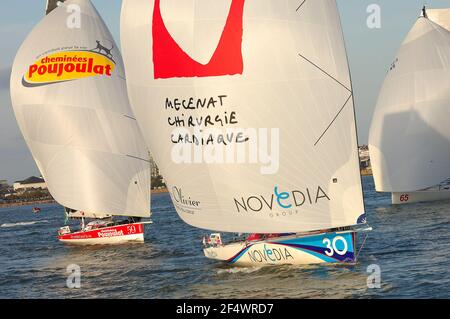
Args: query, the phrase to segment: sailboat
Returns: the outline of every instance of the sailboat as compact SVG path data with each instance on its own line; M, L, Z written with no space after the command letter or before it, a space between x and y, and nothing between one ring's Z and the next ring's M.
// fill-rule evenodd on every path
M340 19L335 1L325 0L303 1L281 0L219 0L215 1L195 0L125 0L122 5L121 36L130 102L144 137L166 181L172 201L181 219L192 226L214 232L204 240L204 255L209 258L239 265L339 263L355 263L358 256L354 233L367 229L359 165L352 87ZM242 240L225 243L223 232L253 234ZM234 153L234 149L245 149L241 155Z
M69 225L62 227L58 233L58 239L64 243L77 244L102 244L130 242L142 242L144 238L144 223L141 218L150 216L150 168L147 156L147 149L129 104L126 88L122 58L110 33L90 0L68 0L58 7L54 7L32 31L19 49L13 65L11 80L11 98L18 125L51 194L58 203L64 206L68 218L77 218L81 220L81 230L71 230ZM119 221L112 218L119 215Z
M392 204L399 204L450 199L450 128L448 121L450 114L448 106L450 102L450 32L438 23L441 22L448 26L446 22L450 21L449 11L431 10L424 8L420 16L407 36L389 70L380 93L370 129L369 146L376 190L380 192L392 192ZM431 20L436 19L437 23Z

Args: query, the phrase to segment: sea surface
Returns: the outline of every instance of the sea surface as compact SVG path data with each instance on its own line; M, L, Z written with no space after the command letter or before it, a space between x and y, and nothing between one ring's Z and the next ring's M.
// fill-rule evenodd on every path
M152 197L153 224L146 226L145 243L105 247L75 247L65 246L57 241L56 230L64 224L63 208L57 205L42 205L40 214L32 214L30 206L0 209L0 298L450 298L450 201L445 202L391 206L389 194L376 194L372 177L364 177L364 187L368 222L373 227L360 254L358 264L353 266L327 266L242 268L225 265L202 257L201 239L205 232L186 225L178 217L172 205L168 194L157 194ZM68 276L67 267L72 264L79 265L81 273L81 289L69 289L66 284ZM369 288L367 282L374 269L380 269L381 288ZM366 233L358 236L359 244L363 241Z

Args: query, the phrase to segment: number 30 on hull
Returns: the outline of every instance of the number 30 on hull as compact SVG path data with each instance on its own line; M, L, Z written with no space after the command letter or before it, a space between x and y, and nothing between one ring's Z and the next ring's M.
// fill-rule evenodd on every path
M241 242L205 248L204 251L206 257L217 260L225 261L232 264L241 265L296 265L309 264L332 263L343 263L352 264L356 262L355 248L356 244L355 235L354 231L325 233L315 235L301 236L296 235L273 238L266 240L251 242Z

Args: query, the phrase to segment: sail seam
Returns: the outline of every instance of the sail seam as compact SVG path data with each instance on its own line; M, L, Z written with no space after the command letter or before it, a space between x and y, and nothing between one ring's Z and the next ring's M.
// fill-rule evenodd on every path
M303 1L296 10L297 13L302 6L303 6L306 1L307 0L303 0Z
M352 98L353 94L350 94L350 95L347 99L343 106L341 107L339 111L327 127L315 143L314 146L316 146L320 141L326 133L336 120L339 116L345 107L348 103L351 98Z
M330 74L313 62L301 54L299 53L298 55L304 59L318 69L332 79L343 87L351 93L353 93L351 89L350 89L345 85Z
M139 157L134 156L127 154L126 156L131 158L147 162L148 163L150 163L150 161Z
M136 118L133 117L125 114L123 116L125 117L136 121Z

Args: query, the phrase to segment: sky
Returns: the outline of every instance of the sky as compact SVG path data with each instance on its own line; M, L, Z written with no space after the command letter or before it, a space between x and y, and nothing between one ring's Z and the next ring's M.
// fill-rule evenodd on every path
M369 128L376 101L388 67L393 60L400 45L417 18L424 3L431 8L441 8L450 7L450 0L337 0L341 16L353 84L359 139L359 144L367 144ZM37 168L17 126L11 105L8 86L10 69L15 55L19 47L27 35L42 18L45 10L45 0L0 0L0 179L6 179L11 183L17 180L21 180L33 175L39 175ZM121 0L92 0L118 43ZM381 10L381 28L369 28L366 22L370 14L366 9L371 5L378 5Z

